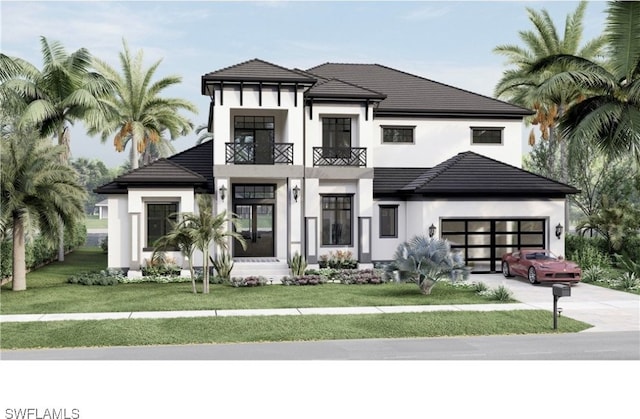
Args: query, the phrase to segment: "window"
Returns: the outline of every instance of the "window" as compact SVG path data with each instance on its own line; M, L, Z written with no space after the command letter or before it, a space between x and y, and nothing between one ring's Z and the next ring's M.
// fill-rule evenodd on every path
M388 127L382 126L383 134L382 143L414 143L414 127Z
M270 185L266 184L264 185L234 185L233 189L234 191L234 199L275 199L275 185Z
M176 221L176 214L178 211L178 202L172 203L151 203L147 204L147 245L150 249L156 240L170 232L172 228L172 224L171 223Z
M351 118L323 118L322 122L323 124L323 142L322 146L325 148L351 148Z
M352 245L352 195L326 195L322 197L322 245Z
M497 127L471 127L472 133L472 144L476 145L479 144L494 144L501 145L503 142L503 128Z
M398 205L380 205L380 237L398 237Z

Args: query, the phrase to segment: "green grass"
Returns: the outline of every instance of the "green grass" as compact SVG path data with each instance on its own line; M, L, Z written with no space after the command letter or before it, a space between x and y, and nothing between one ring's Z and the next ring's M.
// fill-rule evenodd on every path
M88 215L85 218L85 225L87 229L106 229L108 225L108 220L106 219L100 219L96 216Z
M302 341L340 339L392 338L491 335L580 332L590 325L565 317L558 318L558 330L553 331L552 318L548 311L450 312L384 314L362 315L237 317L158 319L145 319L11 323L2 323L2 338L0 345L2 349L150 345L164 345L245 342L283 341Z
M2 323L1 349L178 344L380 338L430 337L439 336L553 333L551 314L546 311L498 311L494 312L440 312L360 315L227 317L162 319L144 319ZM2 314L25 313L146 311L178 310L359 306L499 303L477 295L472 290L453 287L445 283L438 284L429 296L422 295L415 284L351 285L327 284L316 286L289 286L273 285L251 288L238 288L222 285L212 285L210 295L192 294L190 283L170 284L120 284L113 286L87 286L67 284L67 277L78 272L105 269L107 256L97 248L81 248L68 255L63 263L57 262L27 274L27 291L12 293L9 284L3 286L0 295L0 310ZM562 316L559 320L559 332L575 332L586 329L589 325Z
M28 274L26 292L10 292L10 283L3 286L0 295L0 314L84 312L156 311L283 308L411 305L499 303L478 295L469 289L455 288L445 283L437 284L429 296L422 295L415 284L407 283L398 284L360 285L327 284L315 286L293 286L271 285L260 287L236 288L226 285L211 285L210 295L192 294L190 283L159 284L150 283L122 284L111 286L86 286L66 283L67 278L77 272L105 269L107 256L97 248L82 248L66 256L65 262L52 264Z

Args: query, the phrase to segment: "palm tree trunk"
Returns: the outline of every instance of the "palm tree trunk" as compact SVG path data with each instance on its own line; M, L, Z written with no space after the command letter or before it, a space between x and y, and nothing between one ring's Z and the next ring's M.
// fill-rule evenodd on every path
M65 152L61 154L61 162L64 164L68 164L68 160L70 155L70 134L68 129L66 126L62 126L58 133L58 145L63 146L65 150ZM63 263L65 256L64 235L64 231L65 227L63 221L60 219L59 232L58 255L58 261Z
M191 278L192 286L192 290L194 294L198 294L197 293L195 278L195 274L192 261L192 257L189 257L189 267Z
M563 183L568 184L569 180L568 167L568 148L566 142L567 140L562 135L558 135L558 139L560 147L560 181ZM565 232L570 231L570 221L569 217L570 211L570 202L568 198L565 198L564 213L564 220ZM565 105L561 103L558 108L558 120L560 120L563 116L565 108Z
M138 145L141 140L139 137L138 139L135 133L132 137L131 161L131 166L133 170L139 168L139 162L140 154L138 150Z
M14 214L13 221L13 255L12 278L12 291L21 291L26 290L26 269L25 246L24 221L18 216Z
M209 265L208 261L209 253L207 248L206 248L203 253L203 294L209 294Z

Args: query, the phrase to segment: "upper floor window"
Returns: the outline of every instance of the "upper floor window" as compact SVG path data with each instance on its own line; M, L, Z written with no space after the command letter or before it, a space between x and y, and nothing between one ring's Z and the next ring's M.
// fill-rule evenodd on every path
M500 127L471 127L472 135L472 145L485 144L495 144L499 145L503 144L503 132L504 128Z
M393 127L383 126L382 129L383 134L382 141L384 143L414 143L414 127Z
M178 204L177 202L171 202L169 203L151 203L147 204L147 247L153 247L155 241L161 237L171 232L173 227L172 223L177 220Z
M351 118L322 118L323 132L323 141L322 146L326 148L351 148Z

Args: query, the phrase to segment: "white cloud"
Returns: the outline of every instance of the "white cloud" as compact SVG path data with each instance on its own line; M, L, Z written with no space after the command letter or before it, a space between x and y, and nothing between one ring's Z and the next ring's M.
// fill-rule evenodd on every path
M440 7L429 6L416 9L402 16L402 19L413 21L423 21L432 19L442 17L446 15L450 12L450 9L446 7Z

